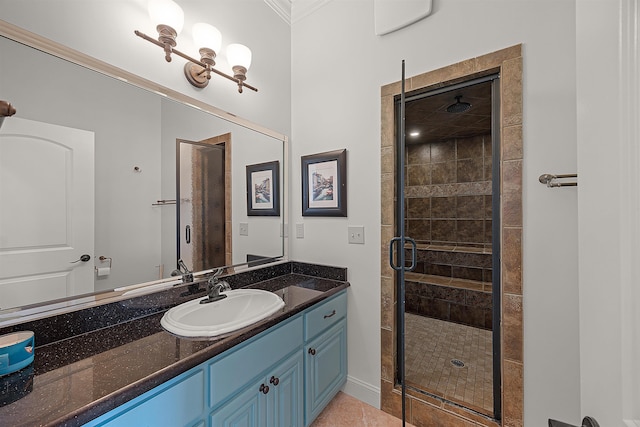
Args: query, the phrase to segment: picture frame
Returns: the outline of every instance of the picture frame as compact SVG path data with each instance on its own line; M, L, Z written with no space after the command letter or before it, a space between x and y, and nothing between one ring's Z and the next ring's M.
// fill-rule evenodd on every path
M301 157L302 175L302 216L309 216L347 217L347 211L346 153L346 149L331 151Z
M272 161L263 163L250 165L246 165L247 204L247 216L280 216L280 197L279 168L279 161Z

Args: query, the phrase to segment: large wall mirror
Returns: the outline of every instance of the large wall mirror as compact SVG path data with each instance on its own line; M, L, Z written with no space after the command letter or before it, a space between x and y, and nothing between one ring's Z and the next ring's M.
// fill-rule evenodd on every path
M199 271L221 266L239 266L254 258L281 259L286 256L283 234L285 208L276 216L248 216L246 174L247 166L275 161L283 171L286 137L185 97L167 89L163 94L126 82L124 77L114 78L113 68L101 73L2 36L0 42L0 99L10 101L18 114L5 120L0 130L0 319L22 307L41 305L79 295L87 296L130 289L132 285L168 283L177 268L179 250L189 269ZM178 168L178 147L181 141L222 151L217 161L202 161L203 156L193 156ZM193 259L205 246L203 240L215 240L220 256L207 258L206 263ZM178 193L177 169L189 170L191 174L190 189ZM178 209L184 209L185 203L192 203L190 216L183 211L181 217L196 223L178 226ZM211 195L204 197L207 207L193 204L204 186ZM201 235L197 225L203 224L202 215L217 218L207 223L206 235ZM282 178L274 187L281 195L279 202L284 207L284 182ZM200 248L191 251L186 240Z

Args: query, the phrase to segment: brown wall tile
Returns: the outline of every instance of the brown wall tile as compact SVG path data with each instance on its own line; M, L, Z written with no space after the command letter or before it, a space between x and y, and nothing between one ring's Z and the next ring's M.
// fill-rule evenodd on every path
M456 158L455 145L455 141L446 141L448 142L431 143L431 163L454 161Z
M518 44L498 51L483 55L480 57L476 58L476 66L478 71L492 69L501 66L504 61L522 56L522 45Z
M426 73L415 76L410 79L413 88L422 88L434 85L441 86L443 82L446 82L464 77L466 78L467 75L473 73L477 70L475 59L469 59L464 61Z
M504 358L520 362L523 362L523 329L522 296L507 294L503 294L503 300L502 304L503 314L503 344Z
M406 229L407 234L417 241L431 241L431 220L427 219L416 219L407 221L408 225Z
M503 127L522 124L522 58L516 58L505 61L502 66L501 77L502 90L501 105L503 119L502 124Z
M502 181L503 204L502 222L503 226L522 226L522 160L515 160L503 162L502 169Z
M394 125L395 119L394 102L392 95L381 98L381 147L393 147L395 143L395 127Z
M455 242L455 220L432 220L431 227L431 237L433 241L448 242Z
M394 365L395 355L395 342L392 331L388 329L381 329L381 352L382 358L381 362L382 376L382 380L394 381L395 369Z
M400 418L402 417L402 401L401 394L394 391L394 381L381 380L381 409L386 412ZM411 412L411 399L407 399L405 406L406 406L406 415L410 420Z
M486 214L485 212L484 203L485 196L479 195L473 195L469 196L456 196L456 219L484 219Z
M440 408L427 403L424 403L416 400L412 402L412 417L409 421L417 427L474 427L475 423L449 412L444 411Z
M457 242L468 243L484 243L484 220L457 220L456 223L457 230L456 239Z
M426 164L427 165L413 165L407 166L407 180L405 185L412 186L416 186L427 185L431 184L431 171L430 165Z
M452 272L451 276L460 279L479 281L483 281L483 269L475 268L463 267L456 266L452 268Z
M391 330L394 322L395 281L391 278L381 278L381 327Z
M431 197L431 214L432 218L445 219L451 219L456 217L456 200L454 196L449 197Z
M522 295L522 228L504 228L502 232L503 236L502 251L502 280L504 292L513 294Z
M452 183L456 182L456 161L449 161L451 162L436 163L432 164L431 173L431 185Z
M514 126L503 127L502 138L502 156L503 160L518 160L523 158L523 148L522 129L522 125L514 125Z
M423 164L427 164L431 162L431 148L430 144L418 144L414 145L407 146L407 164L412 165Z
M427 218L431 218L431 198L408 198L407 218L420 218L424 219Z
M458 160L463 159L472 159L479 158L483 157L483 153L484 149L483 146L484 136L477 136L470 138L460 139L456 141L456 157Z
M457 174L456 178L456 182L473 182L482 181L484 176L484 164L483 159L481 156L480 158L470 159L464 159L456 161Z
M394 194L395 184L394 175L390 173L386 173L381 175L381 225L393 226L395 217L394 208L395 203L389 203L388 200L395 200Z
M393 147L389 146L381 147L381 173L388 173L393 174L395 171L395 156Z
M505 360L503 364L503 426L508 427L523 427L523 400L524 396L523 381L523 367L522 363Z

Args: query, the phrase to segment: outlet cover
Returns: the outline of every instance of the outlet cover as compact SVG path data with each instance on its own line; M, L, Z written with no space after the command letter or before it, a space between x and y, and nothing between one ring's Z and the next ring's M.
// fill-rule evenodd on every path
M364 244L364 227L362 226L349 226L348 229L348 240L349 244Z
M249 234L249 224L247 223L240 223L239 226L239 234L242 236L248 236Z

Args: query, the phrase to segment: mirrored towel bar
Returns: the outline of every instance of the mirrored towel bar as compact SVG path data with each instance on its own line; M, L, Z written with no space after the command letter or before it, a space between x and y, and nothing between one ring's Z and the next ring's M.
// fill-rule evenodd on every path
M156 203L152 203L152 206L159 206L170 205L174 205L176 204L176 200L174 199L165 199L161 200L157 200L157 202Z
M551 174L544 174L539 177L539 182L545 185L550 188L562 187L573 186L578 186L577 179L577 174L556 174L558 175ZM560 180L565 179L569 179L571 178L576 178L576 180L567 182L565 181L556 182L559 178Z

